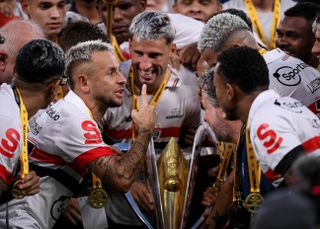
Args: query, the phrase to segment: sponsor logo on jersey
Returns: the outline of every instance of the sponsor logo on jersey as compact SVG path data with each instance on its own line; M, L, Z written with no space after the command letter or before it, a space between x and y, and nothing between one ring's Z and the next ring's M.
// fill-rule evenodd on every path
M301 81L301 77L300 75L301 71L307 67L309 67L310 66L306 64L302 62L302 63L297 64L295 68L294 68L290 66L283 66L277 69L273 74L274 77L282 84L288 86L294 86L298 85Z
M29 127L30 132L34 135L38 135L40 131L42 128L43 127L39 125L35 119L31 119L30 121L29 119L29 125L30 129Z
M102 138L100 133L95 123L89 120L86 120L82 122L81 126L84 131L86 131L83 136L84 136L85 140L85 144L99 144L102 142Z
M46 113L47 113L49 117L55 121L57 121L60 117L60 116L57 111L54 110L51 103L50 105L49 103L47 110L46 108Z
M308 84L307 85L308 88L312 94L317 91L320 87L320 78L317 78L313 80Z
M167 119L178 119L182 117L183 117L183 115L182 111L178 108L174 108L170 113L171 114L165 117Z
M269 125L265 123L263 123L258 127L257 134L258 138L263 142L263 146L267 149L267 153L270 154L274 153L280 146L283 140L283 138L282 137L278 137L276 132L270 128L269 129Z
M50 211L51 216L55 221L58 220L58 219L63 212L65 208L66 207L68 202L66 201L69 201L69 197L63 195L58 198L60 199L55 200L52 205Z
M6 138L2 138L0 144L0 153L4 156L9 158L13 158L14 154L14 153L19 145L20 137L20 136L17 130L12 128L8 128L5 134L6 136Z
M310 120L311 124L311 125L313 128L320 129L320 120L318 119L312 119Z
M283 108L290 111L297 113L301 113L303 112L302 110L303 104L301 102L292 100L288 98L282 97L284 98L276 99L274 103L274 104Z

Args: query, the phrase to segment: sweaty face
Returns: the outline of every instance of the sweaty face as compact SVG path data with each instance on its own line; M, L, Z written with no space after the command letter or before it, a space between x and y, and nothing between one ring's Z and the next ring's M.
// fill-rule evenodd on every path
M138 14L144 11L145 9L145 1L141 0L118 0L113 9L112 31L113 35L117 38L118 43L120 44L126 41L128 41L129 37L129 27L133 18ZM99 11L103 18L104 23L107 17L107 8L100 0L99 5Z
M319 64L320 62L320 26L317 26L317 29L315 33L315 42L312 49L312 54L316 56L318 60Z
M239 118L236 114L236 108L231 99L228 98L227 93L227 81L226 83L219 72L219 68L220 70L219 64L217 64L215 69L214 76L214 85L216 92L217 99L223 112L223 118L227 119L228 120L238 120Z
M122 74L119 69L119 64L115 56L111 52L103 51L92 53L92 62L89 63L88 72L89 78L91 85L91 92L93 97L99 104L103 104L103 106L112 107L121 106L124 94L124 88L126 81L125 77Z
M199 20L205 22L214 14L222 10L222 7L218 0L177 0L176 4L172 6L174 11L181 14L191 17L197 20Z
M311 50L314 43L314 35L312 31L311 25L307 21L307 20L302 17L290 17L286 16L280 24L277 30L277 35L278 35L276 43L278 47L290 55L298 58L304 61L310 65L312 60Z
M44 33L46 38L53 40L61 31L63 27L64 19L66 12L66 2L63 0L23 0L22 5L25 12L31 20L38 24Z
M132 64L134 69L135 75L135 79L136 85L140 87L143 84L147 84L148 92L156 90L163 80L164 74L168 66L169 60L174 50L173 44L167 44L165 38L161 38L157 40L142 40L135 37L137 36L133 36L129 41L129 45L132 58Z
M228 121L223 118L223 113L221 108L217 105L214 106L212 102L211 101L212 99L205 93L203 93L201 99L202 104L205 111L204 118L205 121L207 122L219 141L231 141L230 138L231 138L228 133L229 128L228 125Z

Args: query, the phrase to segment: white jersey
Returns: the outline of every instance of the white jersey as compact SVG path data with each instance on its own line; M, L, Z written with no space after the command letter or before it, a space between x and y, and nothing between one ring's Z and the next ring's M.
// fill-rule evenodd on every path
M275 49L268 52L263 56L267 63L269 72L269 77L270 83L269 88L275 90L279 95L284 96L289 96L299 101L313 111L316 115L320 116L320 72L316 69L308 65L302 61L296 58L289 56L279 49Z
M264 33L269 43L270 39L272 27L273 12L259 12L258 10L257 15L258 17L262 27L264 29ZM248 16L248 12L244 2L244 0L230 0L223 4L223 10L229 9L231 8L238 9L244 11ZM280 3L280 8L281 16L280 14L281 20L282 20L284 16L284 12L288 9L292 7L296 4L296 1L292 0L281 0Z
M248 119L248 127L250 131L250 138L259 162L263 171L269 179L273 182L279 178L291 165L293 161L305 150L309 154L316 156L320 156L320 119L305 106L298 101L290 97L281 97L272 90L267 90L258 95L251 106Z
M79 184L88 171L87 167L89 163L101 157L113 154L112 150L102 140L102 136L98 130L96 122L91 118L88 108L82 100L74 92L70 91L65 97L54 104L50 104L47 109L33 117L29 122L30 130L29 139L36 145L30 156L30 167L35 169L40 178L40 192L35 195L26 197L21 200L13 200L9 202L9 211L16 215L16 218L9 213L11 226L31 225L38 228L51 228L59 217L67 203L69 199L78 188ZM3 218L0 212L0 229L4 225ZM0 209L0 211L5 213L5 209Z
M170 69L170 77L165 90L162 95L156 107L156 127L154 131L154 141L156 146L159 143L167 143L172 136L177 140L179 139L181 132L181 127L183 126L187 128L198 128L200 121L200 103L196 91L189 85L182 84L181 79L178 75L175 69ZM111 142L130 142L132 137L132 132L131 128L132 122L131 118L132 102L132 95L130 90L126 88L122 106L115 108L109 108L103 118L102 123L104 129L104 133ZM130 61L124 67L122 63L121 69L122 73L127 76L129 71L128 68ZM151 100L152 95L148 95L148 99ZM141 98L139 95L139 100L141 104Z
M10 186L13 182L17 166L19 162L19 158L22 147L22 131L21 126L20 111L19 106L15 100L15 96L11 87L5 83L0 86L0 102L1 106L0 113L0 178L5 185Z

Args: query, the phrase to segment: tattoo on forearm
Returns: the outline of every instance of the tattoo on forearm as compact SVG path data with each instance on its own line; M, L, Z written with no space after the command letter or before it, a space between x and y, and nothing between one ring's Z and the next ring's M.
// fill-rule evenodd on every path
M92 170L98 177L102 178L102 182L105 188L115 190L121 191L125 191L129 189L131 185L134 181L139 170L144 163L149 141L151 137L151 133L150 130L140 130L136 139L133 143L130 150L124 155L120 156L108 156L100 158L94 161L90 165Z

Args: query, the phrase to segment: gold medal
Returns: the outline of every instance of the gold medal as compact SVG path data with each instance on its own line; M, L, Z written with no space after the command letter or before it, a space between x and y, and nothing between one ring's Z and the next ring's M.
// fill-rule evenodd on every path
M223 185L224 181L223 179L220 179L218 180L214 183L212 187L213 187L215 197L216 195L217 197L219 193L222 185Z
M90 205L94 208L100 208L104 206L105 206L106 202L107 202L108 196L106 192L101 188L97 188L93 189L88 198L89 202Z
M246 198L243 203L243 205L249 212L254 213L256 209L256 208L259 204L263 202L264 199L263 198L261 194L256 192L251 192Z
M13 197L17 199L21 199L25 197L26 193L25 195L25 191L17 189L17 187L16 187L20 182L21 180L20 179L16 181L15 182L14 184L11 192Z

